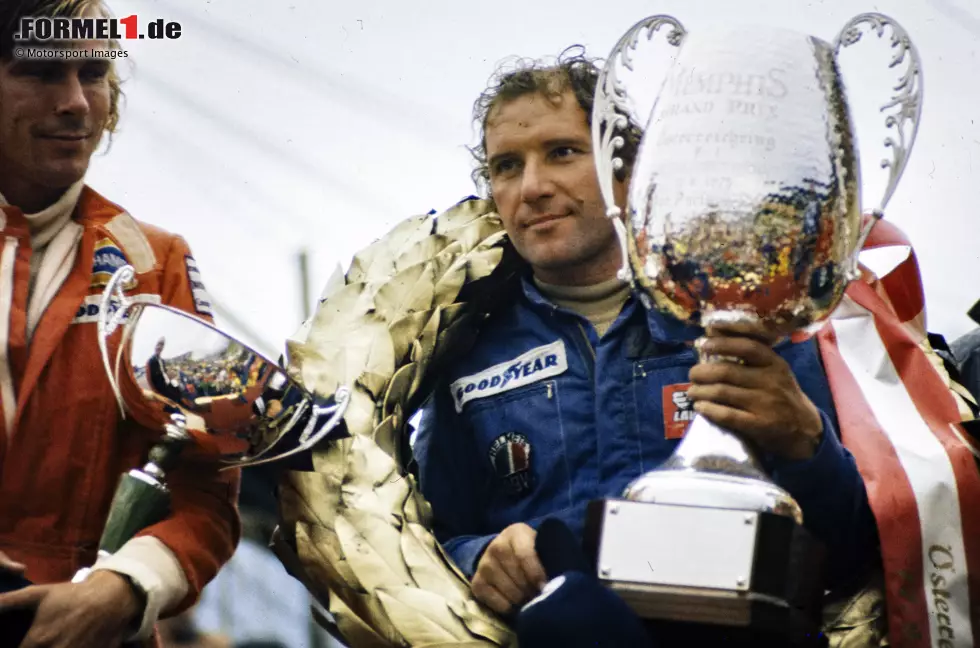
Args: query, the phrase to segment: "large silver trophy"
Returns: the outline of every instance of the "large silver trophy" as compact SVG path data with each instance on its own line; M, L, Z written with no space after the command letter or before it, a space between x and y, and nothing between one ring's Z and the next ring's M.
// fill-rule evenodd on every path
M805 34L765 28L689 33L671 16L654 16L639 22L621 38L607 61L596 92L592 124L599 182L624 249L624 274L646 303L684 321L705 326L722 320L762 320L785 336L824 321L840 302L849 281L858 277L857 252L895 189L913 142L921 108L920 63L905 31L887 17L865 13L848 22L833 45ZM793 547L804 518L796 501L767 476L754 450L735 435L697 415L673 455L661 467L636 479L619 500L604 500L592 508L598 576L646 618L741 627L793 624L805 630L812 619L804 609L821 593L819 583L801 584L799 551ZM871 31L880 37L891 31L892 67L906 67L884 109L892 156L881 163L888 176L882 200L864 217L858 154L850 110L838 64L839 52ZM678 49L648 118L621 80L625 72L643 80L633 57L643 35L648 41L660 31ZM642 139L631 171L627 212L623 215L613 199L614 175L625 170L619 153L631 130Z
M163 519L169 512L170 495L166 476L186 460L216 471L296 458L325 438L343 434L342 418L349 400L349 390L343 387L328 401L315 397L285 373L277 364L207 322L174 308L130 299L122 289L133 277L133 268L126 266L117 271L104 291L98 325L99 342L105 367L123 415L152 430L164 432L142 468L134 468L121 477L99 545L100 556L114 553L139 531ZM85 579L90 568L81 569L74 580Z

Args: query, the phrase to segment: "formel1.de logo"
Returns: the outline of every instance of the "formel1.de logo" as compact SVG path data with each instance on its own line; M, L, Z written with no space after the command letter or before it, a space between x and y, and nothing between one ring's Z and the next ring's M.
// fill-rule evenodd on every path
M138 16L134 14L123 18L97 17L23 17L20 22L19 31L15 36L16 41L37 41L120 40L150 39L157 40L175 40L181 37L182 28L179 22L158 18L142 24Z

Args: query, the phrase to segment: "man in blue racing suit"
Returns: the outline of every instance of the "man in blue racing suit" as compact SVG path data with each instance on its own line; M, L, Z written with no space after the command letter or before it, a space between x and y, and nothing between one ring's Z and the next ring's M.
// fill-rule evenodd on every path
M876 547L876 532L865 489L853 459L839 441L833 402L815 342L778 343L759 326L735 326L702 331L643 307L617 275L623 257L612 224L605 215L591 148L590 119L598 68L581 54L566 52L555 65L533 64L496 77L474 107L482 132L477 175L486 181L513 246L530 267L517 296L486 321L472 351L452 364L424 409L414 444L422 491L433 506L437 539L471 581L475 597L500 614L511 614L539 594L547 579L535 547L536 529L545 518L559 518L581 540L587 503L594 498L619 497L629 481L656 467L671 454L695 412L755 443L773 479L793 496L803 509L806 528L828 546L829 582L838 584L868 562ZM703 335L702 352L740 358L744 363L699 363L693 342ZM628 172L615 183L621 206L624 201ZM626 143L627 163L635 153L636 140Z

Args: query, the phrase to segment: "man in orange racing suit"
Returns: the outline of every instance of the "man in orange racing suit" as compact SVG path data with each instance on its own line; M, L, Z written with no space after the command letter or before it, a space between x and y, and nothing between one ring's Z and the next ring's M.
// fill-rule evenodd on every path
M187 609L233 553L241 533L236 504L240 474L184 462L168 476L172 499L170 516L142 532L113 555L96 562L97 546L120 474L141 465L161 432L123 421L101 361L96 328L100 296L113 272L126 263L136 268L136 280L125 288L131 299L168 304L210 320L212 308L184 239L139 222L83 183L91 156L106 133L114 131L118 118L119 83L110 58L97 55L113 48L109 41L47 41L29 46L15 39L24 17L86 17L106 15L100 0L14 0L0 4L0 328L0 574L21 574L36 585L0 595L0 611L28 609L35 615L24 646L113 647L130 640L150 638L157 618ZM95 563L95 570L81 583L70 583L77 570ZM39 57L39 46L55 53Z

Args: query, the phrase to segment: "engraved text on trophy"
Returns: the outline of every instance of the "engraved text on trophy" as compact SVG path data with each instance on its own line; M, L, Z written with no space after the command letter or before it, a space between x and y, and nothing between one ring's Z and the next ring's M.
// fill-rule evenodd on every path
M828 88L832 87L832 61L818 43L796 34L784 33L750 50L740 41L690 35L666 79L645 132L630 191L631 227L642 243L640 274L655 277L680 317L706 309L742 309L798 326L837 299L836 268L828 261L836 255L841 211L835 127L838 121Z

